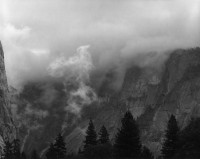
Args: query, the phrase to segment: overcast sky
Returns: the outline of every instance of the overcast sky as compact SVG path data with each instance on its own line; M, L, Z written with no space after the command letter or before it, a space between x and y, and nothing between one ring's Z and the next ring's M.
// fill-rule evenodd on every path
M130 57L134 57L134 55L153 51L162 52L170 49L200 46L200 0L0 0L0 38L4 48L8 78L10 84L16 85L28 78L35 78L45 73L48 66L56 57L63 56L70 57L75 53L77 48L84 45L90 45L89 51L97 68L102 68L111 65L116 65L121 61Z

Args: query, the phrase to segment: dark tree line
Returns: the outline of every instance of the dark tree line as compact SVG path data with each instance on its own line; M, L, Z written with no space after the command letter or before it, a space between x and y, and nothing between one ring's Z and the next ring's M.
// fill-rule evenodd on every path
M101 129L99 133L99 138L97 141L97 136L95 130L94 124L91 119L86 133L86 138L84 142L84 149L82 153L85 158L109 158L122 159L126 158L137 159L153 159L154 157L150 150L146 147L141 144L140 138L140 134L138 126L130 111L127 111L121 121L121 127L118 131L115 137L114 145L111 145L109 140L109 136L108 132L104 126ZM188 125L182 130L179 129L177 121L174 115L171 115L167 124L167 127L165 132L164 141L162 144L161 155L159 158L166 159L195 159L200 158L200 118L192 119ZM98 143L108 143L110 144L110 149L104 145L98 146ZM103 153L108 155L103 157L99 154ZM109 149L111 151L105 151ZM105 141L107 142L100 142Z
M174 157L175 154L178 148L178 141L179 129L176 119L174 115L171 115L171 116L168 122L167 127L165 134L165 138L161 152L162 152L162 157L165 159L169 159L173 157Z
M46 158L49 159L64 159L66 156L66 146L62 135L59 133L56 138L55 141L56 142L50 143L50 145L46 153Z
M115 158L139 158L141 154L141 146L139 130L135 120L134 119L130 111L129 111L125 113L124 118L123 117L121 121L122 125L120 129L119 129L117 134L116 135L114 147L114 154Z
M164 159L196 159L200 158L200 118L192 118L188 125L182 130L179 129L176 119L174 115L171 115L171 116L168 122L167 128L165 134L165 138L161 152L162 152L162 156L160 156Z
M175 152L173 156L170 158L175 159L196 159L200 158L200 118L195 118L197 119L191 119L190 123L182 130L178 133L178 138L177 136L176 143Z
M107 158L125 159L123 158L130 159L153 159L153 155L147 147L142 147L142 145L140 139L140 134L138 126L130 111L127 111L121 121L121 127L118 131L115 137L115 141L113 145L111 145L108 132L105 126L102 126L98 134L98 136L95 130L95 127L92 120L90 120L86 134L83 151L81 151L81 154L83 158Z
M89 123L86 132L85 139L83 143L83 148L79 149L78 155L66 155L66 149L64 140L61 134L58 135L53 143L50 143L49 147L46 153L46 158L49 159L61 159L66 158L66 159L70 158L85 159L108 159L112 158L121 159L127 158L125 159L153 159L153 155L147 147L142 147L142 145L140 139L140 134L138 126L130 111L127 111L121 121L121 127L118 131L115 137L115 141L113 145L112 145L110 140L109 138L109 134L105 126L103 125L98 133L97 133L93 122L90 118Z
M5 146L4 144L3 152L1 156L1 159L30 159L28 158L33 159L40 159L40 158L36 150L33 150L30 156L27 156L24 152L20 152L20 140L18 139L14 139L13 141L5 140L4 142Z
M140 139L140 135L139 128L136 121L133 117L130 111L127 111L121 121L121 128L119 128L115 136L113 146L109 138L109 134L105 126L103 125L97 134L93 121L90 119L88 127L86 131L85 139L83 143L83 148L80 148L78 155L66 155L66 145L63 136L59 133L55 139L49 146L44 157L47 159L68 159L72 158L77 159L134 159L153 159L154 157L150 150L146 146L142 146ZM175 117L174 115L171 115L166 128L164 140L162 144L161 155L159 158L166 159L195 159L200 158L200 118L192 119L188 125L184 129L180 131ZM3 151L4 152L1 156L1 159L40 159L40 158L36 150L33 150L31 154L27 156L24 152L20 153L20 142L17 138L11 142L6 139L5 144Z
M90 119L88 127L86 132L86 136L85 137L83 150L79 152L79 155L86 158L106 158L111 157L112 150L111 149L112 147L110 143L109 136L108 132L105 126L102 126L98 134L96 132L95 127L92 120Z

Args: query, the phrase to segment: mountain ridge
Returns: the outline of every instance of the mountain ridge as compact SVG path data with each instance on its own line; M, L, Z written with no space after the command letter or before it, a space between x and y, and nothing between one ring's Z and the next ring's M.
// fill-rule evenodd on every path
M128 69L125 75L123 84L121 90L112 94L111 96L107 95L104 97L101 93L101 97L96 101L89 105L83 107L80 116L63 110L66 106L67 93L62 90L66 87L61 83L51 82L42 87L34 83L34 82L25 88L33 91L26 97L21 96L18 100L24 102L22 110L27 111L27 105L31 110L44 111L48 111L47 115L35 121L36 127L32 126L35 124L30 124L24 123L23 127L25 131L30 131L32 136L28 135L25 142L25 151L30 152L34 147L38 147L38 152L43 152L56 135L56 133L61 132L65 136L68 152L78 152L84 138L84 133L88 123L88 118L93 118L98 132L102 124L105 125L110 133L111 141L113 141L117 128L120 127L120 120L126 110L129 109L137 120L141 131L141 139L143 144L147 146L158 156L160 152L161 145L163 141L163 136L167 121L170 114L174 114L176 117L181 128L185 127L190 119L195 116L200 116L200 100L197 95L200 94L200 87L198 83L200 82L200 56L200 48L186 49L180 49L172 52L163 65L163 71L158 70L153 67L143 67L133 66ZM56 94L53 98L51 106L41 101L45 91L44 87ZM37 88L42 90L42 95L30 100L29 97L33 98L35 93L37 95ZM27 114L26 113L26 118L30 120L30 123L33 121L31 114ZM101 91L108 90L106 85L102 87ZM52 132L46 131L51 127ZM68 90L73 89L73 87L65 89ZM23 90L22 93L27 92L27 90ZM21 120L24 120L21 115ZM18 128L22 129L20 125ZM22 139L24 135L21 134Z

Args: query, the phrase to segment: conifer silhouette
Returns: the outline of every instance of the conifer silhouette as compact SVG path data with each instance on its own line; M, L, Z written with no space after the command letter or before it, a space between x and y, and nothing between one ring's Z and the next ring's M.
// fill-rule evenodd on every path
M56 150L53 143L50 143L50 145L47 151L46 156L47 159L55 159L56 157Z
M109 135L105 126L103 125L100 130L98 136L99 134L99 138L98 141L100 144L104 144L109 143Z
M97 136L94 125L92 120L90 119L88 127L86 133L86 135L84 143L84 147L83 151L85 151L88 147L93 146L97 144Z
M12 143L13 151L12 149L13 157L15 159L20 159L21 158L20 147L20 140L18 139L14 139Z
M13 157L13 148L12 144L8 139L7 141L6 139L5 144L3 151L4 152L2 158L5 159L12 159Z
M127 111L121 121L122 125L120 130L119 128L118 131L116 135L114 147L114 157L117 158L133 158L137 159L140 157L141 153L141 145L139 133L139 130L135 120L134 119L130 111Z
M66 154L66 148L64 140L62 135L60 134L62 133L59 133L56 139L54 146L56 153L56 159L61 159L65 158Z
M175 154L173 159L199 159L200 157L200 118L198 117L196 118L192 118L189 123L184 129L180 131L179 136L177 149L176 154Z
M169 120L167 125L167 129L165 135L165 140L163 144L162 150L160 151L162 151L162 155L164 159L169 159L173 157L176 152L177 148L178 135L179 131L178 125L176 119L174 115L171 115L170 119Z

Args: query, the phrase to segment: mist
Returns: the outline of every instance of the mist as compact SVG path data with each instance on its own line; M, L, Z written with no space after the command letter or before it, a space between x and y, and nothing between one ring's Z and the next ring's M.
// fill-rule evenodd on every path
M165 59L165 52L179 48L187 48L199 46L200 42L200 4L199 0L192 0L188 1L182 0L129 0L125 1L119 0L86 0L82 1L76 0L70 0L66 1L62 0L17 0L13 2L12 0L0 0L0 37L4 49L7 74L9 84L17 88L22 87L27 81L40 79L49 75L49 67L57 60L63 58L68 60L76 54L76 50L81 46L90 45L89 52L94 69L90 73L95 72L99 73L99 80L103 79L108 70L113 70L117 72L115 85L119 88L128 63L144 66L154 62L154 60ZM77 71L72 68L71 72ZM150 52L152 56L148 56Z

